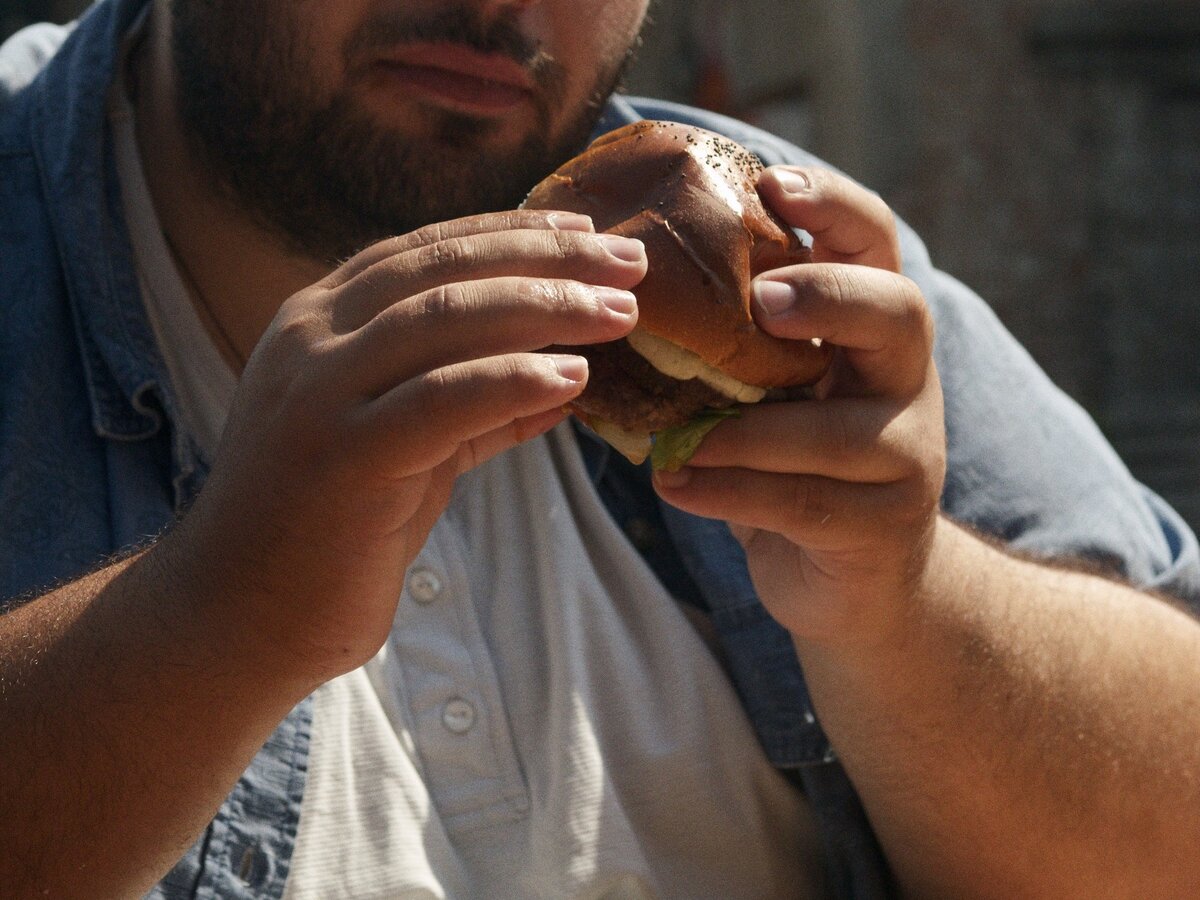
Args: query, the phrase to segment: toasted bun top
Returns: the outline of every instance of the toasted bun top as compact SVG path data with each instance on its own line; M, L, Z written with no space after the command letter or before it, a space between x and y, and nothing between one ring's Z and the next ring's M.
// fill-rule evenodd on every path
M764 206L755 187L763 165L752 153L723 136L696 127L661 121L641 121L610 132L536 186L524 204L527 208L554 209L590 214L597 229L643 240L649 261L647 276L634 290L639 302L639 328L677 344L739 381L763 387L783 387L814 382L827 369L830 348L776 338L757 328L750 311L750 280L763 271L812 259L790 228Z

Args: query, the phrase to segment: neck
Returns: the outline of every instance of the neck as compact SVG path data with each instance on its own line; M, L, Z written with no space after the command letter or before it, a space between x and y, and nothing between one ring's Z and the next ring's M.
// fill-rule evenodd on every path
M155 3L145 39L130 65L137 85L135 99L137 140L150 193L164 233L197 305L219 345L237 368L247 359L284 299L328 274L328 266L290 253L275 237L256 224L219 190L187 141L175 102L175 80L170 58L169 14L164 3Z

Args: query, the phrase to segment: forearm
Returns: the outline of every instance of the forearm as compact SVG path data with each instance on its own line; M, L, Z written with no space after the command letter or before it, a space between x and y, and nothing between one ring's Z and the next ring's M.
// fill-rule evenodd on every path
M1200 863L1194 849L1200 826L1200 625L1168 605L1106 580L1013 559L944 521L936 537L931 572L901 639L848 649L802 643L798 648L823 722L859 792L902 883L916 896L1193 896L1200 891Z
M169 539L162 545L61 588L0 617L0 827L0 880L8 896L129 896L142 894L181 856L201 832L255 752L302 693L252 666L244 636L234 640L232 624L182 587Z

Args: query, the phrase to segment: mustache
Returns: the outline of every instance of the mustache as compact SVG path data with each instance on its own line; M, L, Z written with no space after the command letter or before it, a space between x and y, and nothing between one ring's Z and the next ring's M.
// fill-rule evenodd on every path
M347 41L344 52L348 69L399 44L422 42L444 42L464 45L481 53L504 55L527 68L538 82L558 72L559 66L537 41L528 37L517 26L515 13L507 12L488 22L483 21L476 12L464 6L447 6L430 17L412 18L388 14L380 15L360 25Z

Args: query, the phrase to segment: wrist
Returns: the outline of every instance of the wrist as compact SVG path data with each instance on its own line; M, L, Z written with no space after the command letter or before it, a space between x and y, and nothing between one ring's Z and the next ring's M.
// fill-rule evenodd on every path
M940 517L932 527L925 564L913 580L903 603L897 603L893 613L871 630L837 641L794 641L813 701L827 732L843 752L870 731L893 735L922 733L935 736L947 733L946 710L956 708L952 696L966 689L961 669L973 654L987 651L984 617L988 611L976 606L983 582L992 578L991 572L1001 554L948 519Z
M156 604L155 619L167 633L164 637L184 654L188 665L229 683L231 691L249 685L272 706L289 709L324 680L308 670L299 655L289 650L266 610L270 606L245 579L239 579L218 551L203 548L186 517L136 560L125 574L133 594Z
M927 638L929 630L952 614L951 610L968 594L970 583L982 576L989 564L984 555L996 552L952 521L939 514L929 524L925 535L914 547L901 574L875 589L865 589L855 598L840 627L825 630L817 635L793 634L797 649L805 659L820 657L838 660L840 664L855 664L875 668L892 665L903 667Z

